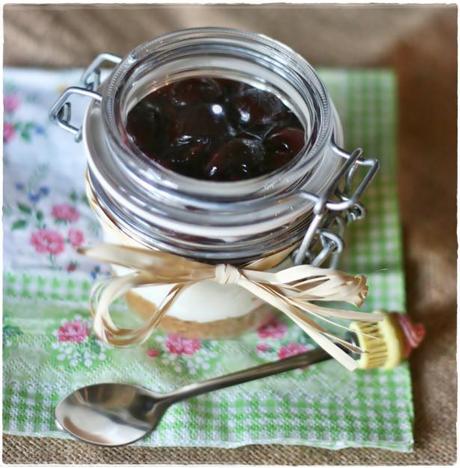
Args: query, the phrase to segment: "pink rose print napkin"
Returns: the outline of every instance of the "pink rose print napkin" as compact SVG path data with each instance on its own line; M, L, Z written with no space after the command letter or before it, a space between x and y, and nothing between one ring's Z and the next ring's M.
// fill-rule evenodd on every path
M88 295L93 280L109 274L108 269L77 254L78 246L96 243L101 235L97 220L89 208L84 193L85 157L82 146L74 142L72 136L48 121L49 108L65 87L78 82L81 70L49 71L30 69L6 69L4 73L4 206L3 423L4 433L28 436L68 437L54 425L54 408L59 400L77 387L103 381L132 382L163 392L188 383L285 357L310 349L313 345L298 327L274 314L270 323L237 339L220 341L191 339L157 332L142 346L120 349L106 346L93 335L88 310ZM333 361L199 397L174 406L167 413L156 431L138 444L157 446L199 446L234 447L249 444L299 444L335 449L347 447L377 447L402 451L411 451L413 416L409 370L405 364L390 372L378 371L349 373ZM368 275L371 293L365 307L404 311L404 295L398 213L395 195L394 78L390 72L371 71L322 70L321 74L342 116L349 149L362 144L369 153L381 156L382 171L365 198L369 213L367 221L355 224L347 235L348 252L341 267ZM127 320L126 306L121 302L116 306L120 321ZM83 115L81 110L72 116L78 120Z

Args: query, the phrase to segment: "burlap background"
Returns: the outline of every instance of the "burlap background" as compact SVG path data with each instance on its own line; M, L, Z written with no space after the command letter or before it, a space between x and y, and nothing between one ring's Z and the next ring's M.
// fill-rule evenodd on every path
M30 66L84 66L100 51L110 50L122 55L136 45L163 32L199 25L224 25L263 32L289 44L315 65L342 66L391 66L398 72L400 85L399 108L399 189L404 234L409 312L427 325L427 341L412 359L416 419L415 426L416 445L414 454L400 454L378 450L350 449L337 452L293 446L252 446L229 450L165 448L156 449L134 448L107 449L85 446L75 442L5 436L3 440L3 462L8 463L69 463L290 464L361 464L454 464L456 457L456 367L455 361L456 251L455 226L456 148L456 6L292 6L284 5L211 7L131 6L102 6L98 8L68 6L7 6L4 11L5 31L5 65Z

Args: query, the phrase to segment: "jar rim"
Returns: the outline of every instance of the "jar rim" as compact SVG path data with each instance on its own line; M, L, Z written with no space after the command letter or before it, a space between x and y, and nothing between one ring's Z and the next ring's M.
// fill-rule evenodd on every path
M308 172L331 141L333 130L333 113L330 99L324 86L311 65L300 55L285 44L261 34L228 28L210 27L185 29L165 34L139 45L126 55L103 85L102 115L107 141L117 154L122 155L121 163L125 165L138 181L148 175L149 182L171 194L181 192L187 195L201 197L204 193L208 199L231 199L236 192L239 198L263 197L284 191L295 185L301 174ZM263 53L279 56L286 68L292 68L309 86L309 94L313 100L312 104L317 112L317 127L314 141L310 148L305 147L293 160L274 171L254 178L229 182L195 179L179 174L156 163L143 154L141 150L129 142L121 110L120 95L124 87L138 67L162 52L185 47L191 43L206 41L216 40L230 44L239 43L249 48L261 48Z

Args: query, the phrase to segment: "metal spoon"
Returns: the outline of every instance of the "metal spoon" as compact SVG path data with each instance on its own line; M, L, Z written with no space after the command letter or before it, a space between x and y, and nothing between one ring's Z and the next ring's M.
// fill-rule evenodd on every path
M84 442L105 446L118 446L132 443L145 436L155 429L168 407L177 402L196 396L224 388L259 379L330 359L329 355L323 349L319 348L295 356L201 382L188 385L166 394L158 394L141 387L127 384L109 383L96 384L81 388L72 393L59 403L56 409L56 418L58 426Z

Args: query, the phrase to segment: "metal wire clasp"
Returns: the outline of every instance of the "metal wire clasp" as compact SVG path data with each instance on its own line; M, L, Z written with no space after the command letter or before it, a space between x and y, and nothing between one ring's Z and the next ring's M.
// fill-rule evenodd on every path
M347 223L363 218L366 213L365 208L358 201L378 170L380 162L376 159L362 159L363 149L357 148L350 154L333 143L332 145L333 153L338 157L345 159L345 162L331 183L328 190L321 195L305 192L301 194L308 200L314 202L313 218L298 249L293 254L293 261L296 266L307 261L314 266L318 266L324 263L326 259L331 258L330 267L335 268L344 246L343 237L344 228ZM353 190L357 170L361 167L367 169L365 174ZM315 253L319 245L320 251ZM339 186L343 181L343 187Z
M93 91L97 89L101 83L101 65L108 62L116 65L121 62L122 58L114 54L105 52L98 55L91 63L87 68L82 75L80 80L84 87Z
M52 107L49 114L51 121L56 122L60 127L73 134L76 142L80 142L82 135L82 126L77 126L71 123L72 106L69 98L73 95L85 96L98 101L102 101L102 96L96 91L99 87L101 83L101 65L106 62L110 62L117 65L123 59L113 54L107 53L103 53L98 55L84 72L80 80L82 86L73 86L66 89Z

